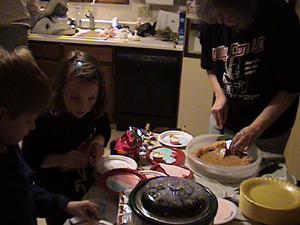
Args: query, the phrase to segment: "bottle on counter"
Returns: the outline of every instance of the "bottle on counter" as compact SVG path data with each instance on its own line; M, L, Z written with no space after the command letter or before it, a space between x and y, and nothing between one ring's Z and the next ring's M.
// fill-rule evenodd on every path
M184 11L179 11L179 23L178 38L178 44L183 45L184 43L185 24L185 20L186 12Z

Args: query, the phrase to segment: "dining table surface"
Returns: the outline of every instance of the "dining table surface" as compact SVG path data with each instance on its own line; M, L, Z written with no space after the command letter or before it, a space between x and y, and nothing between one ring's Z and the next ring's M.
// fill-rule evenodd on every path
M198 183L208 188L217 198L226 199L234 203L237 207L237 214L233 220L229 222L221 224L234 225L260 225L263 223L256 222L244 216L240 210L238 206L239 193L239 189L241 182L237 183L222 183L218 181L208 178L192 170L193 174L193 180ZM97 203L101 205L106 214L106 218L111 224L120 225L132 225L130 218L130 208L128 204L125 204L125 206L129 208L129 218L127 214L126 219L120 220L118 211L120 206L120 199L121 195L114 195L106 191L100 184L98 178L96 180L84 197L84 199L88 199ZM263 165L270 162L274 160L279 162L277 168L274 170L267 171L263 176L272 177L281 179L286 180L290 182L295 184L296 180L294 176L289 174L284 160L283 156L265 152L262 152L262 161L260 168L267 166ZM139 168L149 170L152 164L146 159L145 155L140 154L137 161ZM110 156L110 149L105 147L105 152L104 156ZM157 141L150 147L161 146L162 144ZM188 168L190 168L187 160L185 160L184 165ZM68 219L64 225L72 225ZM185 147L180 149L185 153ZM96 173L96 177L100 176ZM123 203L122 207L124 207Z

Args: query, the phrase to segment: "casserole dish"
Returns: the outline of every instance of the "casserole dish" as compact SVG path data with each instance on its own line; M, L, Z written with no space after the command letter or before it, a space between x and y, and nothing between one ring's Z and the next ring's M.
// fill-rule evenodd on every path
M159 177L141 181L131 192L129 196L129 204L132 210L132 225L167 225L171 224L176 225L212 225L215 216L217 212L218 205L217 200L213 193L207 188L193 181L184 178L172 177Z

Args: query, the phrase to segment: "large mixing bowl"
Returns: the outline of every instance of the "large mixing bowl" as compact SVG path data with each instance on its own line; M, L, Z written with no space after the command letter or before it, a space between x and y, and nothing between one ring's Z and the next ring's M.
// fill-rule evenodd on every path
M221 136L217 134L206 134L204 135L200 135L193 138L188 144L186 148L187 158L187 166L191 168L196 174L199 174L212 179L222 182L231 183L235 183L240 182L244 180L257 174L262 158L260 150L254 145L246 152L251 159L251 163L247 165L231 166L224 166L212 164L198 158L193 154L195 150L205 146L210 145L217 141L217 138Z

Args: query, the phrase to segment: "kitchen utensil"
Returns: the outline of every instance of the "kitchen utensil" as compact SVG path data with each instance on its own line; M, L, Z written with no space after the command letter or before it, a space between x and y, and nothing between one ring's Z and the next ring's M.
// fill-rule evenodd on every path
M257 175L259 177L264 175L268 173L272 173L276 171L277 170L282 168L283 167L279 166L279 163L278 162L266 159L262 159L264 160L262 161L260 169Z
M293 184L289 182L283 180L271 178L263 177L257 177L255 178L251 178L243 181L240 187L240 192L239 207L242 213L251 219L264 224L277 225L285 225L300 224L300 219L299 215L300 213L300 188Z
M219 152L222 158L224 158L226 156L230 155L231 153L230 149L233 142L232 139L229 139L225 140L225 148L220 150L220 152Z
M186 148L186 152L187 156L186 160L187 166L191 168L193 172L209 178L214 179L218 181L228 183L226 182L231 182L235 183L240 182L250 177L255 176L259 169L262 158L260 150L255 146L251 146L247 153L251 159L251 163L249 165L233 166L223 166L211 164L202 160L198 158L194 155L194 151L204 146L213 144L217 139L221 135L215 134L207 134L203 135L200 135L192 139L188 144Z

